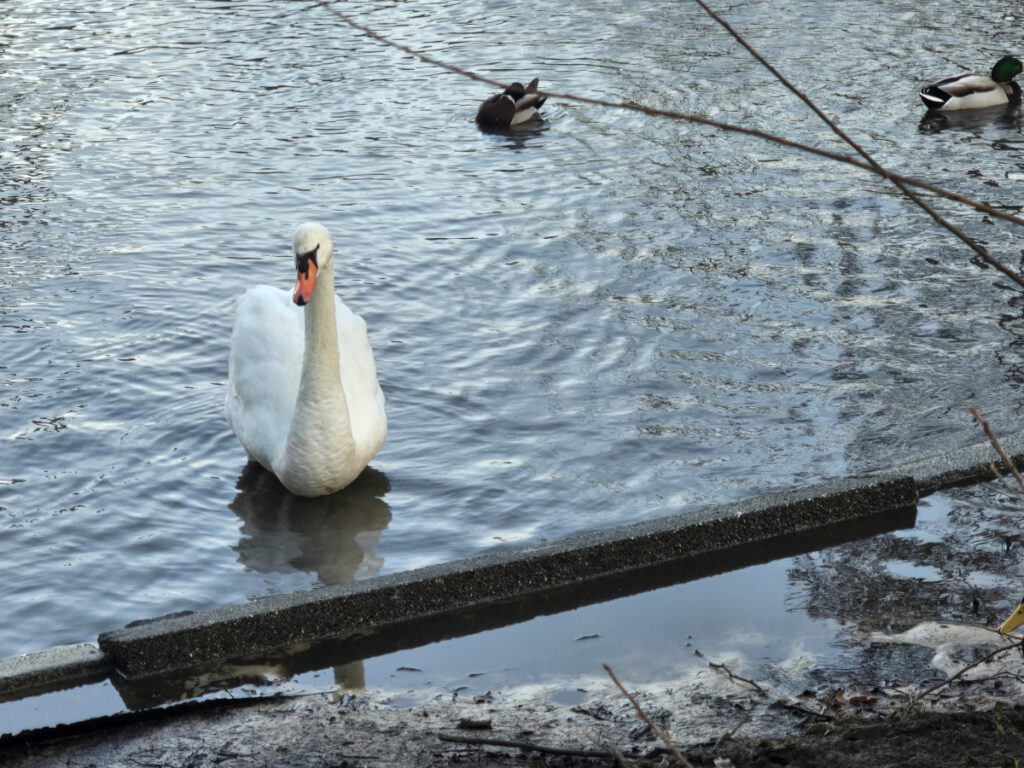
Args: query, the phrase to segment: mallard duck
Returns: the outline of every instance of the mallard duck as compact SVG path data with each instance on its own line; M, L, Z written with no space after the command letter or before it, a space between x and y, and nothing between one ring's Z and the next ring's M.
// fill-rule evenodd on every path
M1013 631L1024 623L1024 598L1015 610L1002 624L999 629L1001 634L1008 634Z
M952 110L984 108L1008 104L1010 100L1020 98L1021 90L1013 79L1024 70L1024 64L1016 58L1008 56L1002 58L994 65L990 76L974 73L967 73L944 79L928 86L920 91L920 96L928 110Z
M387 431L385 409L365 322L334 294L333 244L327 230L317 223L305 223L298 228L293 243L296 282L293 294L271 286L252 287L240 299L230 346L226 411L228 422L250 458L275 474L284 486L295 495L310 497L326 495L347 486L359 475L383 443Z
M540 108L546 100L546 96L542 96L537 93L540 78L534 78L525 88L520 82L514 82L502 92L491 96L482 102L476 115L476 122L482 125L506 127L522 124L537 117Z

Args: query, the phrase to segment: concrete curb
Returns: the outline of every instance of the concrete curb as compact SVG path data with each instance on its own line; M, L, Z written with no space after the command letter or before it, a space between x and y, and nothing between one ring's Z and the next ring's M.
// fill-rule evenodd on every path
M9 693L24 689L44 688L57 684L78 684L107 677L113 668L106 656L94 645L89 643L71 644L42 651L0 660L0 699Z
M496 553L453 563L371 579L354 584L281 595L201 613L172 616L136 623L100 636L100 650L89 644L66 646L0 661L0 701L107 677L116 669L129 678L143 678L326 639L358 648L417 619L448 620L475 606L510 600L533 604L515 616L535 615L569 608L565 594L569 585L577 585L576 594L598 581L617 579L621 595L705 575L724 563L726 569L758 561L725 554L783 537L915 504L917 494L991 478L988 464L996 458L991 445L984 443L870 473L860 480L839 481L598 532L573 536L555 543ZM1004 447L1015 462L1024 464L1024 435L1004 440ZM766 558L786 555L762 546ZM562 598L550 600L561 589Z
M483 603L544 593L558 587L608 575L650 568L653 564L674 564L685 559L806 530L887 509L914 507L917 499L916 485L910 477L862 481L844 480L598 532L577 535L555 543L502 552L338 586L269 597L201 613L165 617L128 626L99 636L100 647L121 673L130 678L167 673L276 648L365 632L422 617L452 614Z
M989 464L995 463L1005 475L1010 473L1002 464L994 448L986 442L967 447L947 451L895 467L882 469L863 474L867 478L890 478L906 476L912 476L921 497L942 489L960 485L966 485L994 479ZM1024 434L1000 439L1007 455L1017 467L1024 465Z

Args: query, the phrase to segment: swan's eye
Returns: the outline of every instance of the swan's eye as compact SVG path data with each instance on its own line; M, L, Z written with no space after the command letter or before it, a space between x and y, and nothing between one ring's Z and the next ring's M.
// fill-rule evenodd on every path
M296 254L296 270L308 278L310 261L318 270L317 255L319 246L319 242L312 250L302 254Z

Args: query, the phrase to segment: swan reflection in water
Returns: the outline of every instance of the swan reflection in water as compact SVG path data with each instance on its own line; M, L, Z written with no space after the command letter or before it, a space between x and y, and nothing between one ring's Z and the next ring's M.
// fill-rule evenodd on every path
M241 520L241 537L235 550L244 566L258 573L280 573L303 572L315 574L323 585L337 585L376 575L384 563L374 552L382 531L386 529L391 519L390 507L384 499L390 488L386 475L368 466L352 484L331 495L312 498L300 497L289 492L275 476L251 461L238 478L236 498L228 505ZM358 661L334 668L336 682L344 689L364 688L363 664Z

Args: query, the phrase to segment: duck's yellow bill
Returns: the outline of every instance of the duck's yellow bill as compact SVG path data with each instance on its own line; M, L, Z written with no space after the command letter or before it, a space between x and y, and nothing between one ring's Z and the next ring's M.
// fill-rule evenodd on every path
M1002 624L999 629L1001 634L1008 634L1017 628L1024 624L1024 601L1017 608Z

